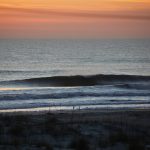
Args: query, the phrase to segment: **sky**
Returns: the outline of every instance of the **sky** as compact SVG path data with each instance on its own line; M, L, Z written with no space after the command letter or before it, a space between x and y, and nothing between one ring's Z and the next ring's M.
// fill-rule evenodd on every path
M0 38L150 38L150 0L0 0Z

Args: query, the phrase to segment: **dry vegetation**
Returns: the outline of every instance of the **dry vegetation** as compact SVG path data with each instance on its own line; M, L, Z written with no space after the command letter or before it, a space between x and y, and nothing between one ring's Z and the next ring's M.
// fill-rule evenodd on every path
M150 145L150 111L102 111L97 110L93 111L83 111L51 113L50 112L41 114L0 114L0 150L63 150L113 150L148 150L148 145Z

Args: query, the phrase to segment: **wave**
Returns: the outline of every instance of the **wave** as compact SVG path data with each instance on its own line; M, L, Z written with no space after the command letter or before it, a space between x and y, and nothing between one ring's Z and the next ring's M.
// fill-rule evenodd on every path
M129 89L142 90L150 90L150 83L145 83L141 84L143 83L139 84L129 83L131 84L122 84L116 85L114 86L120 88L125 89Z
M0 70L0 74L4 74L13 73L34 73L32 72L36 73L40 73L42 71L31 71L27 70L29 71L23 70Z
M64 93L59 93L43 94L30 94L26 93L20 94L1 94L0 97L0 101L7 100L22 100L39 99L59 99L70 98L74 98L91 97L134 97L136 96L141 97L145 96L143 97L148 97L150 96L150 92L134 92L136 93L130 92L107 92L101 93L85 92L68 92Z
M21 86L25 86L42 87L64 87L81 86L86 86L105 85L111 85L120 84L124 84L124 87L129 87L128 84L129 83L142 83L140 82L150 83L150 76L146 76L130 75L107 75L101 74L99 75L91 75L83 76L79 75L73 76L54 76L50 77L32 78L28 79L20 80L4 81L0 82L0 85L10 85Z

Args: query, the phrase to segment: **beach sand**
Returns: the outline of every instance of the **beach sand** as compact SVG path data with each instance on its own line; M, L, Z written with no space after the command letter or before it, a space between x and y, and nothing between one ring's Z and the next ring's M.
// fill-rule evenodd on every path
M26 112L0 113L0 150L37 150L89 150L148 150L150 143L150 110L140 109L128 109L124 110L106 109L92 109L82 110L78 110L62 111L52 111Z

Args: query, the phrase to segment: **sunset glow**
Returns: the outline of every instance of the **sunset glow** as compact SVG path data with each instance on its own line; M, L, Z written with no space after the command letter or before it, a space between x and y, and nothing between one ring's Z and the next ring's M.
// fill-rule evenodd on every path
M150 0L85 0L54 0L56 1L48 0L0 0L0 38L49 38L101 38L106 37L110 38L115 37L150 37L150 28L149 30L150 22Z

